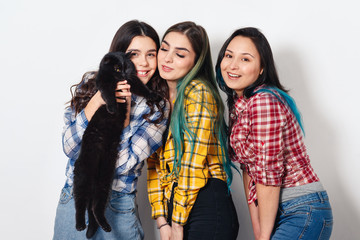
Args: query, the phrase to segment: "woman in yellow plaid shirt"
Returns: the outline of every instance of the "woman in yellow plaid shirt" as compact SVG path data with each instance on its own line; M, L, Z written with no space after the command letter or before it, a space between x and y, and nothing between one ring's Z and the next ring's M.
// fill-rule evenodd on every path
M162 240L193 239L223 239L236 239L239 226L236 212L228 186L232 183L231 163L226 152L226 128L223 116L224 106L218 91L214 76L208 38L205 29L192 22L183 22L174 25L168 29L164 35L158 55L158 65L160 76L167 81L168 89L168 97L172 111L168 132L164 136L164 145L148 159L148 189L149 199L152 209L152 218L156 219L158 229Z

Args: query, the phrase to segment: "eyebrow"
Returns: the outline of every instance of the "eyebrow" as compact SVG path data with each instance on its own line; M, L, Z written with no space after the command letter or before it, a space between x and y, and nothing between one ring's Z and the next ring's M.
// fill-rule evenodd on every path
M244 52L246 53L240 53L243 55L249 55L253 58L255 58L252 54L248 53ZM229 52L232 53L234 52L228 49L224 50Z
M181 50L185 51L190 52L187 48L178 47L174 47L176 48L174 49ZM163 40L162 42L169 46L171 45L167 42L168 41Z
M130 49L126 52L142 52L138 49ZM158 50L154 49L151 49L146 52L155 52Z

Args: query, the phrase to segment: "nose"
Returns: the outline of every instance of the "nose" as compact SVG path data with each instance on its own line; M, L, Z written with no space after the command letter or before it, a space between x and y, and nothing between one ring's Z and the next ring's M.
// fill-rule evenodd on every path
M236 60L234 57L231 61L229 66L231 70L234 70L239 68L239 64L237 60Z
M166 63L171 63L173 59L172 57L172 53L169 51L167 52L166 53L164 59Z
M139 60L139 65L144 66L148 66L149 64L147 59L146 56L142 56Z

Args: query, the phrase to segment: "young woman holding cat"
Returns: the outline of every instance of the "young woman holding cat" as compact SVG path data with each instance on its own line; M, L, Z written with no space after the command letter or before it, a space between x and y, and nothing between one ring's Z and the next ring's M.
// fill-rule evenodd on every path
M256 240L281 239L329 239L331 234L333 222L332 212L328 196L312 167L304 144L300 114L293 100L281 84L277 74L271 48L265 36L256 28L245 28L235 31L225 42L219 54L216 66L217 80L220 87L228 96L229 117L230 121L230 146L232 160L240 163L243 170L244 187L248 203L254 233Z
M148 188L149 198L152 208L152 218L156 219L158 229L162 240L195 239L236 239L239 227L236 212L228 186L232 181L231 164L227 156L225 123L223 117L224 106L222 102L216 85L211 58L208 38L205 29L192 22L182 22L170 27L164 35L158 55L158 66L160 75L168 84L168 97L172 109L170 125L166 137L164 146L148 159Z
M127 102L129 106L121 141L118 148L119 152L109 205L106 210L106 217L112 228L112 232L104 232L100 227L91 239L143 239L144 235L143 230L137 215L137 208L135 203L136 185L145 160L162 145L162 137L166 127L170 107L164 101L156 102L148 102L143 98L131 94L131 87L125 81L118 84L116 95L119 102ZM79 155L81 140L88 123L98 108L105 103L100 94L95 87L95 79L97 72L90 72L85 74L81 82L75 86L75 90L69 106L65 112L65 126L63 132L63 148L66 155L69 159L66 170L66 183L62 191L57 209L53 239L85 239L85 231L78 232L75 227L75 211L74 200L72 195L74 163ZM131 59L137 69L137 75L144 84L163 95L162 86L167 83L158 76L157 63L157 52L159 48L159 38L155 30L146 23L134 20L126 23L120 27L114 37L109 52L131 52ZM154 113L149 110L153 109Z

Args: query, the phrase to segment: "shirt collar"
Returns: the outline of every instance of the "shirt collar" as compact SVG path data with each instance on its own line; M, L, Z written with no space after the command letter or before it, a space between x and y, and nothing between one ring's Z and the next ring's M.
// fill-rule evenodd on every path
M242 96L235 99L235 111L236 115L239 115L244 109L245 111L246 106L248 103L250 98L247 98L243 96ZM263 84L255 88L253 92L255 92L261 89L266 88L267 87Z
M238 117L244 109L245 110L247 104L249 100L250 99L247 99L243 96L236 98L235 100L235 112Z

